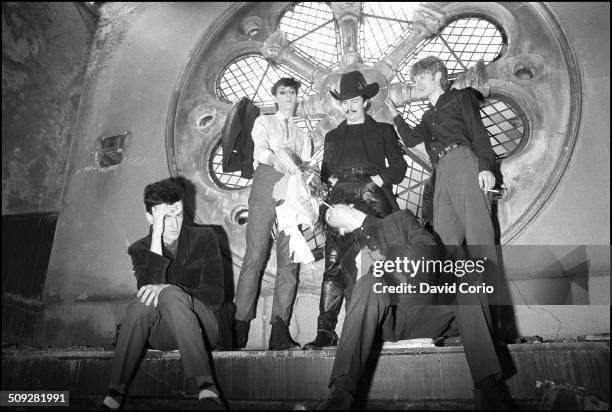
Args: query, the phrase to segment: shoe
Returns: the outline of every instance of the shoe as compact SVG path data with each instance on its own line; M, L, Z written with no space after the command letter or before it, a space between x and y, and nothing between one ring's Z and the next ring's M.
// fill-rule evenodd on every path
M269 342L269 350L284 350L299 349L300 347L299 343L295 342L291 337L288 326L286 324L283 320L277 317L272 324L271 332Z
M198 405L199 409L210 410L228 410L228 406L225 400L221 396L218 387L213 383L209 382L205 382L200 385L199 389L198 398Z
M100 410L120 410L124 409L125 403L125 397L120 393L114 390L109 390L106 395L99 407Z
M322 284L320 304L319 305L319 315L317 319L317 334L314 340L305 345L303 349L318 350L326 346L336 346L339 340L337 335L334 331L338 315L341 309L343 297L343 289L336 281L324 281ZM334 261L329 264L329 270L335 270Z
M335 331L319 330L318 329L316 337L313 341L308 343L304 345L304 350L320 350L324 347L337 346L339 339Z
M242 349L247 345L250 326L250 322L247 321L235 320L235 332L234 349Z
M474 405L476 410L520 410L519 406L512 398L506 385L502 382L498 382L493 387L476 389L474 391Z
M224 402L221 398L217 398L205 397L197 400L198 409L203 410L228 410L228 409Z
M353 401L353 397L351 393L345 390L333 386L328 396L322 403L317 406L316 410L349 410L351 406Z

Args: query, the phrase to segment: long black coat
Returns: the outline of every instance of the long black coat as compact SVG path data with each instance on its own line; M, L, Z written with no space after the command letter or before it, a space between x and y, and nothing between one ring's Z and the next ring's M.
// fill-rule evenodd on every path
M241 98L230 110L226 118L222 131L222 167L224 172L232 172L240 170L242 178L251 179L254 173L253 162L253 157L254 143L252 139L251 133L255 119L260 115L260 110L252 101L247 98Z
M183 225L179 236L177 252L175 259L170 258L171 254L164 244L163 249L164 257L150 251L151 239L151 234L133 243L127 250L131 258L138 289L142 286L149 284L173 284L179 286L193 297L198 299L213 311L217 310L224 300L224 282L222 260L218 243L216 236L212 229L201 227L191 227Z

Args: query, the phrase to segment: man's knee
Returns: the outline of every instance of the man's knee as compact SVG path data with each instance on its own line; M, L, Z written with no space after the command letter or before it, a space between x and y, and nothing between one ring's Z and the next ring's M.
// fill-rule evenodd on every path
M155 308L153 304L145 305L139 297L135 296L129 304L126 309L126 314L124 319L122 323L132 322L137 320L144 319L154 316L155 312Z
M378 300L385 297L386 295L383 291L383 286L385 283L382 279L368 273L357 280L352 290L351 299L363 302L371 300Z
M189 303L190 298L188 294L179 287L174 285L170 285L165 288L159 293L158 298L158 306L160 309L166 307L174 307L178 305L186 306L190 304Z

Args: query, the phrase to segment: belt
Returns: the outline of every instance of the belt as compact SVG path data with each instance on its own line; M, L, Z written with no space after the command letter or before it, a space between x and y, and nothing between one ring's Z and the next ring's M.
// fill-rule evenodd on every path
M445 147L441 150L439 151L437 155L439 160L452 151L458 147L462 145L458 144L452 144Z
M378 169L374 167L353 167L349 168L346 168L338 170L333 174L339 177L347 177L359 175L366 175L370 176L378 174Z

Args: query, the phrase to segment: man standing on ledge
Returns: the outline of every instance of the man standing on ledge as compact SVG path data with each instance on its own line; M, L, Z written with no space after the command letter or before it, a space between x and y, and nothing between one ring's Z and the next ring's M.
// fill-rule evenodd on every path
M400 270L390 271L377 278L371 269L357 281L348 307L329 382L330 391L327 398L318 406L319 410L350 409L356 389L368 359L378 331L382 329L382 340L395 342L399 340L421 338L438 338L455 322L461 336L468 365L475 386L474 396L476 409L506 409L513 405L502 379L501 368L492 339L488 307L482 298L473 294L456 294L456 304L441 305L433 294L407 293L378 293L386 286L397 286L407 282L416 285L420 282L434 283L438 274L423 270L408 274ZM397 211L382 219L374 217L371 208L368 214L356 209L366 210L370 207L357 198L347 199L352 205L337 204L322 212L328 225L342 233L354 233L356 243L365 250L379 251L387 262L404 259L415 261L428 261L445 260L446 254L445 247L435 240L434 236L421 226L410 210ZM475 285L480 284L482 280L478 273L464 274L462 281Z
M341 106L346 118L338 127L327 133L324 144L324 152L321 170L321 180L332 185L328 199L331 203L342 202L345 197L355 195L371 206L378 217L383 217L399 208L392 192L392 184L399 184L404 178L407 167L396 133L391 125L377 122L365 113L370 99L378 93L380 86L376 83L368 84L363 74L359 70L342 74L339 92L331 90L331 95L337 100L341 101ZM322 285L316 339L305 345L305 349L319 349L323 347L336 345L338 341L335 328L344 296L348 304L357 274L355 259L359 251L350 239L327 232L325 246L325 268Z
M398 132L407 147L413 147L423 141L435 171L435 186L433 206L433 229L441 238L445 245L460 245L465 241L469 245L495 245L495 237L491 214L491 203L492 197L489 191L495 186L496 178L493 172L497 169L494 154L487 130L482 123L477 99L482 96L474 89L450 90L447 69L440 58L429 56L415 63L411 70L411 77L416 81L416 91L419 96L429 100L429 109L424 113L420 124L412 128L404 121L391 99L387 98L385 102L393 115ZM495 253L490 253L488 257L495 260Z
M236 340L235 345L239 350L247 345L250 323L255 316L255 310L261 274L276 216L275 208L278 202L273 197L274 186L285 174L298 171L298 163L310 160L312 153L312 145L310 137L292 121L298 101L299 82L292 78L281 78L272 87L271 91L278 109L275 115L261 115L256 119L251 133L254 144L253 158L255 171L248 203L249 214L246 230L246 249L238 281L235 297L236 311L235 320ZM271 318L270 350L283 350L299 348L299 344L292 339L288 327L291 311L297 288L298 265L291 260L289 245L289 237L282 231L278 231L276 242L277 268ZM290 154L292 160L287 156L280 156L281 151Z

